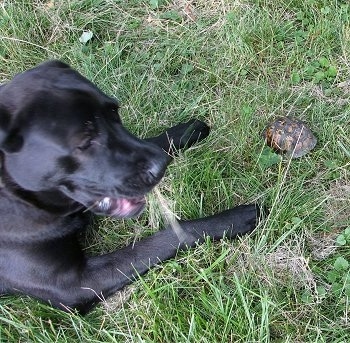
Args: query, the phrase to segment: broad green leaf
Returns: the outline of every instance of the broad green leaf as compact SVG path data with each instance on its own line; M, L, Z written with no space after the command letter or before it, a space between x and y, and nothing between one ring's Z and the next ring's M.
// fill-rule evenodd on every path
M188 63L184 63L181 67L181 71L180 71L182 75L185 75L189 73L194 69L193 65Z
M274 152L273 149L269 148L270 147L265 147L259 157L258 164L263 168L267 168L275 164L279 164L282 159L282 157Z
M328 68L330 64L330 63L327 58L323 57L322 56L319 60L320 65L325 68Z
M335 77L337 74L337 70L334 66L330 66L327 71L327 75L330 77Z
M338 236L336 240L336 243L341 246L346 245L346 240L344 235L342 234Z
M299 74L295 72L293 73L292 73L291 77L291 81L293 84L297 84L301 82L301 78Z
M327 273L327 280L331 283L333 283L340 279L339 271L338 273L336 270L332 270Z
M153 10L158 8L159 6L159 0L150 0L149 3L152 10L153 8Z
M338 271L344 271L348 269L349 267L349 263L346 259L342 257L338 257L334 263L334 268Z

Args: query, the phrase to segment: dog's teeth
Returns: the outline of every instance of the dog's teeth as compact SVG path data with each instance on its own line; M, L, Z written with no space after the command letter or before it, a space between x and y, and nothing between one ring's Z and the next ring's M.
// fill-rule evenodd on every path
M110 207L111 203L111 199L108 197L103 198L98 204L98 207L102 210L108 210Z

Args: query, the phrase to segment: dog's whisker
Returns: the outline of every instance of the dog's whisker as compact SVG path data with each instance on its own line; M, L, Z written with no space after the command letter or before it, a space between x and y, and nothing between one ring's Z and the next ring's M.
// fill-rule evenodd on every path
M97 206L98 206L99 202L100 202L100 200L96 200L93 204L83 210L84 214L85 212L89 212L89 211Z

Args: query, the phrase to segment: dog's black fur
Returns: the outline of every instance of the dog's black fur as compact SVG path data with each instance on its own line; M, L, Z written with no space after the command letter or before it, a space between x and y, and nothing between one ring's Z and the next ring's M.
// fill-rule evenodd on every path
M170 226L133 245L105 255L89 257L84 253L78 236L83 232L91 218L91 213L116 217L131 217L141 213L145 203L144 197L161 179L176 150L188 147L207 136L210 130L203 122L196 120L174 126L159 136L142 140L135 137L124 128L118 115L118 102L105 95L98 88L67 65L58 61L50 61L14 77L12 81L0 87L0 159L1 169L0 204L0 293L20 293L34 296L64 310L76 309L85 314L94 304L125 286L159 262L175 256L178 249L192 247L206 236L219 239L225 235L230 238L249 232L255 228L258 215L258 207L254 205L240 206L207 218L180 222L181 231L178 235Z

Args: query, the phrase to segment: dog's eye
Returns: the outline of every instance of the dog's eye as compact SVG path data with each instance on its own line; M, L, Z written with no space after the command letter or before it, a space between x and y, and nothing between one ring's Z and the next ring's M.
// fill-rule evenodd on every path
M91 137L87 137L85 138L84 138L82 142L81 142L77 148L80 150L85 150L89 148L92 144L93 140Z
M94 137L96 136L96 132L93 124L91 121L87 121L85 124L85 131L82 135L81 139L77 147L80 150L85 150L89 148L92 145Z

